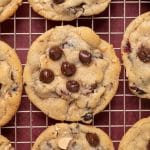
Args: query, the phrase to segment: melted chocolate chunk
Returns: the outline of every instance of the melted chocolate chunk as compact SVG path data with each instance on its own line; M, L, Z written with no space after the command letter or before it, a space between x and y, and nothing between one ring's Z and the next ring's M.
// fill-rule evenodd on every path
M60 59L62 56L63 52L61 48L57 47L54 47L50 49L49 52L49 57L53 60L55 61Z
M11 75L11 80L14 81L14 76L12 72Z
M150 141L149 139L147 146L147 150L150 150Z
M74 15L78 13L80 11L84 12L83 4L84 6L85 4L86 3L82 3L77 6L68 8L69 12Z
M150 63L150 49L148 48L146 48L143 46L138 50L137 55L140 60L145 63Z
M129 39L124 47L124 52L130 53L131 51L131 45L129 41Z
M94 91L97 87L97 83L93 84L92 84L90 88L90 91L91 89L93 93Z
M71 76L75 74L76 70L76 68L74 64L67 62L63 62L61 66L61 71L63 75L67 76Z
M90 64L92 59L92 57L91 53L87 52L89 51L83 50L81 52L80 50L79 56L79 60L84 64Z
M99 144L100 143L98 135L95 133L86 133L86 138L88 142L90 145L90 146L95 147L97 147Z
M129 87L137 93L137 94L142 95L147 93L141 89L137 87L133 87L135 86L131 87Z
M53 0L53 3L58 4L64 3L66 1L64 0Z
M66 86L66 87L68 90L69 91L73 93L75 93L79 91L80 86L78 82L74 80L69 80L71 81L67 81Z
M92 113L88 113L84 115L83 118L85 121L89 121L93 119L93 114Z
M0 85L0 89L1 91L2 86L1 82Z
M43 69L40 73L40 74L39 78L41 82L46 83L51 83L54 79L54 73L49 69Z

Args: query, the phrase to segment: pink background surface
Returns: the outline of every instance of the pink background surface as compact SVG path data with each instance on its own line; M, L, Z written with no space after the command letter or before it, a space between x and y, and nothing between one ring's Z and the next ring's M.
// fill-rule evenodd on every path
M33 41L40 35L47 30L57 25L66 24L70 24L76 26L88 26L92 28L104 39L108 41L114 45L118 57L120 57L120 45L122 38L124 30L129 23L137 16L140 14L150 10L150 1L136 0L113 0L108 8L100 15L92 17L82 17L77 20L70 22L60 22L48 21L43 18L32 11L28 4L27 0L24 0L22 6L20 7L15 15L3 23L0 24L0 39L6 41L10 45L16 49L19 56L21 60L23 67L26 62L26 57L29 47ZM127 129L132 126L135 122L141 118L146 117L150 115L150 101L146 100L141 100L135 96L131 94L128 88L128 82L125 76L125 71L123 65L120 77L120 82L117 94L113 99L109 106L101 113L95 116L94 125L102 129L109 134L112 139L116 149L117 150L119 142L121 138ZM24 91L23 93L21 105L15 117L6 126L1 128L1 134L5 136L11 140L16 150L29 150L37 137L48 125L55 124L56 121L46 117L43 113L30 103Z

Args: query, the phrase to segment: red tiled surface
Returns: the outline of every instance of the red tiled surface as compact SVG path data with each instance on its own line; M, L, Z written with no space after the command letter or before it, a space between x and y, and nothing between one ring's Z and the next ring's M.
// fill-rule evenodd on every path
M118 90L116 95L113 99L109 106L101 113L96 115L93 124L98 127L104 130L112 139L116 150L117 150L119 142L125 131L141 118L146 117L150 115L150 101L145 100L141 100L135 96L129 91L127 78L125 76L125 71L123 65L122 68L120 78L120 82ZM123 33L128 24L138 15L145 12L150 10L150 0L112 0L111 5L101 14L96 16L90 17L82 17L76 20L69 22L63 22L63 25L67 24L83 26L87 26L93 28L101 37L109 42L114 45L116 52L117 56L120 57L120 43L122 39ZM32 11L28 4L27 0L24 0L22 6L18 10L15 16L12 17L3 23L0 24L0 39L3 40L16 49L24 68L27 52L31 43L41 34L47 30L57 25L61 25L62 22L48 21L43 18ZM46 117L42 112L30 103L24 91L23 93L21 105L16 115L6 126L1 128L1 134L5 136L11 140L16 150L29 150L37 137L48 125L54 124L59 121L56 121Z

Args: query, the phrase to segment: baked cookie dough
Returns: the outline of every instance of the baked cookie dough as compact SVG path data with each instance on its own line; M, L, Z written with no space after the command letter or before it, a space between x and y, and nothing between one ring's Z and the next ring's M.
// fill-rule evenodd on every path
M0 150L14 150L14 149L11 144L9 140L3 136L1 134L0 136Z
M60 20L70 21L75 19L81 16L89 16L98 14L104 11L108 6L111 0L29 0L29 2L34 10L36 12L40 15L48 19L55 20L59 21Z
M119 146L119 150L150 150L150 117L142 119L141 120L134 124L132 128L129 129L122 139Z
M134 20L131 23L127 28L127 29L124 35L121 48L122 50L122 56L124 65L126 69L126 73L129 81L129 87L132 92L139 97L144 98L150 99L150 12L148 12L138 17Z
M14 50L5 43L1 41L0 42L0 82L0 126L2 126L9 122L16 112L20 104L22 89L22 67L18 57L17 56Z
M120 64L112 46L105 41L99 38L90 28L84 27L63 26L59 26L52 29L48 31L38 38L32 45L29 50L27 59L27 63L24 70L24 80L26 92L30 100L42 111L47 115L57 120L75 121L92 122L94 115L99 112L103 110L107 105L115 94L118 86L118 81L120 70Z
M21 5L22 0L0 0L0 22L3 22L4 21L14 14L17 9L18 9L19 5Z
M67 124L61 123L53 126L48 127L47 129L42 132L35 142L35 143L33 146L32 150L53 150L51 149L60 150L114 150L114 148L111 139L103 131L92 126L88 126L79 124L72 123L74 124Z

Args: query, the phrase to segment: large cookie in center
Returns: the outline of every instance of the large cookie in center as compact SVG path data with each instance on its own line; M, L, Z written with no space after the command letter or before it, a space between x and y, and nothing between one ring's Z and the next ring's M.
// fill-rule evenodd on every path
M114 51L112 46L103 40L98 37L92 30L86 27L60 26L61 27L56 27L48 31L38 38L32 45L29 51L27 59L27 63L25 67L24 74L24 78L25 88L29 98L37 107L50 117L58 120L75 121L91 122L95 114L103 110L107 105L115 94L118 86L120 69L120 64L118 59Z

